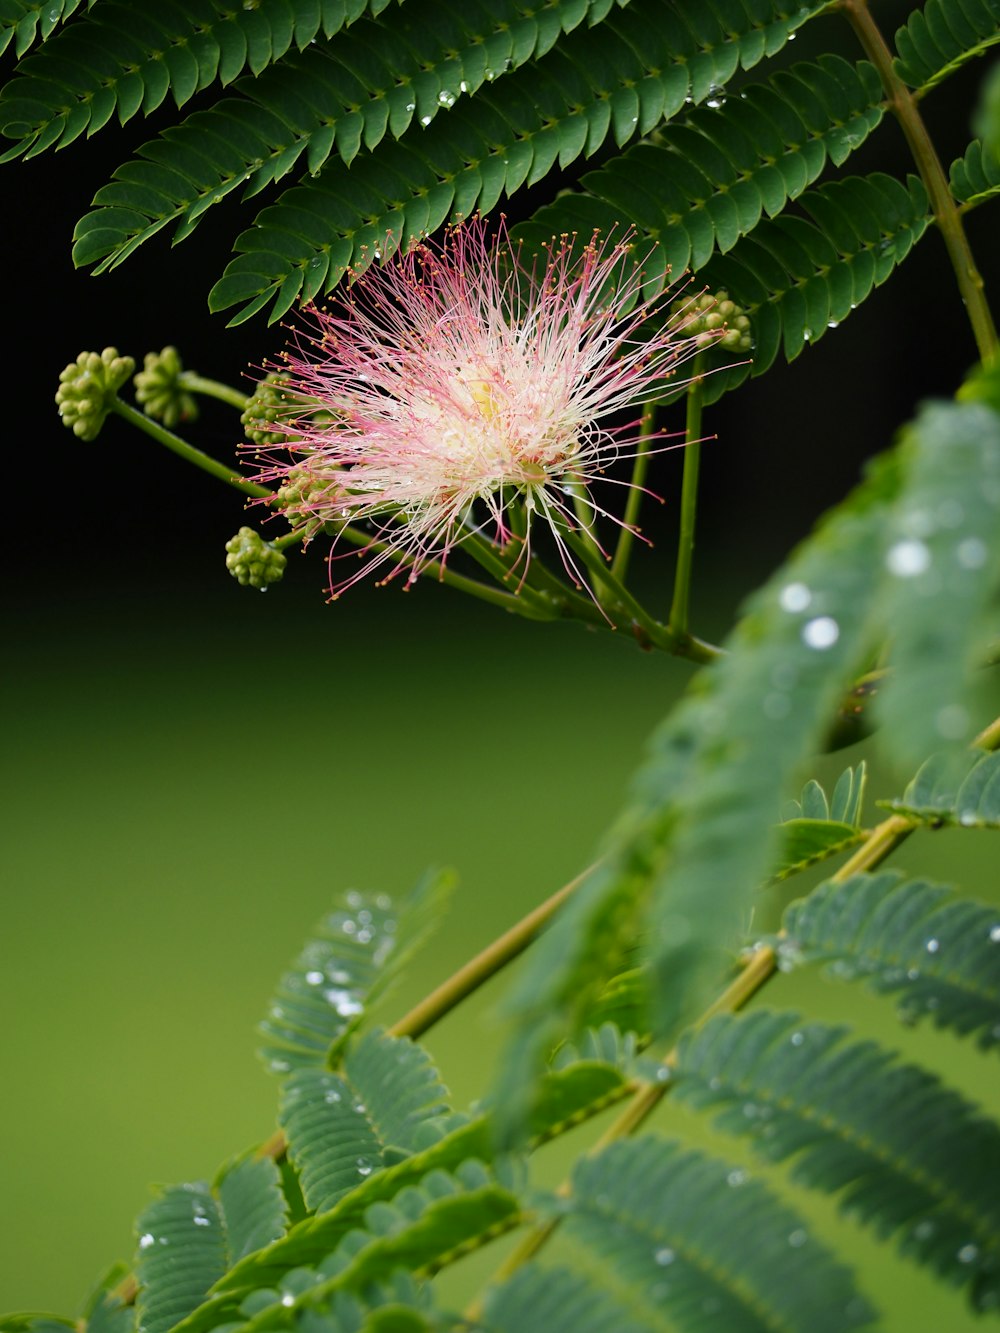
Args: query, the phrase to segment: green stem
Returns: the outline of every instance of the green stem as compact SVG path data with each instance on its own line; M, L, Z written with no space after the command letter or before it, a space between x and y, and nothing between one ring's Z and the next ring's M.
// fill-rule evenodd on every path
M935 219L948 253L982 361L987 364L998 354L998 340L993 318L985 296L983 280L977 268L964 230L958 205L951 194L946 176L913 95L894 70L892 54L870 12L867 0L838 0L866 53L878 71L891 109L899 122L929 196Z
M267 498L275 493L263 486L245 479L224 464L191 445L160 424L115 396L112 402L112 410L124 419L182 458L245 494L255 498Z
M592 867L565 885L488 946L420 1002L388 1030L391 1035L418 1038L488 980L522 953L532 943L562 905L592 871Z
M623 521L611 565L611 571L618 580L625 582L635 535L634 531L641 506L642 492L649 466L649 442L654 430L656 410L656 403L647 403L643 409L640 426L640 431Z
M461 541L462 548L499 583L508 587L521 579L521 575L514 572L511 564L502 557L495 546L475 532L469 532ZM536 617L549 620L559 618L562 609L553 598L533 587L527 581L528 571L524 571L525 579L515 594L506 594L538 613Z
M242 411L246 408L250 400L248 396L225 384L203 377L192 371L183 371L178 377L178 383L183 389L222 401Z
M704 355L700 352L694 360L691 379L687 391L687 400L684 459L681 499L680 530L673 596L668 623L672 631L679 634L687 633L689 621L690 589L692 576L700 461L702 411L703 407L703 377Z

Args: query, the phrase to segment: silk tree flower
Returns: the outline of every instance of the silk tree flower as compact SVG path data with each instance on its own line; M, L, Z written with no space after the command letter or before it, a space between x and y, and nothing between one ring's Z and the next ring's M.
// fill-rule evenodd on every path
M373 535L360 569L339 583L330 575L332 598L373 569L387 569L383 582L402 573L409 586L432 560L442 562L475 531L504 546L511 538L514 507L524 507L523 578L530 556L531 522L542 519L551 529L564 564L577 585L583 583L565 536L603 515L624 526L593 499L592 485L615 460L636 456L641 407L705 341L684 331L697 312L671 314L649 336L639 336L655 305L641 296L641 272L625 260L630 240L574 246L571 237L552 244L545 263L528 268L503 227L492 236L481 219L451 227L441 244L423 243L354 279L338 311L310 308L310 331L300 333L281 373L292 401L309 400L311 410L291 413L272 427L291 461L270 459L259 479L282 482L290 522L312 534L364 522ZM623 424L606 424L631 409Z

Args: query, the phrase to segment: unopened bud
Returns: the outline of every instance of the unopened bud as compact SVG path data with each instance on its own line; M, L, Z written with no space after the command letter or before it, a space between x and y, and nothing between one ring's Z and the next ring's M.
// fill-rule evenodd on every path
M252 528L244 526L226 544L226 567L241 586L249 586L264 591L272 584L281 580L287 562L284 554L268 543Z
M181 422L195 420L199 414L195 398L182 384L183 365L176 347L168 346L158 353L152 352L145 354L143 370L136 374L134 382L136 398L147 415L163 422L169 429Z
M134 358L119 355L116 348L109 347L99 354L95 352L83 352L60 373L60 384L55 396L60 416L64 424L83 440L90 441L96 439L112 406L118 391L135 371Z
M720 290L714 294L704 293L694 299L682 297L673 303L672 313L682 331L705 347L718 343L728 351L747 352L751 350L752 344L750 321L739 306L731 299L726 291Z
M282 430L280 426L298 411L301 399L287 391L286 380L280 371L271 371L258 383L241 416L246 438L256 445L283 445L295 438Z

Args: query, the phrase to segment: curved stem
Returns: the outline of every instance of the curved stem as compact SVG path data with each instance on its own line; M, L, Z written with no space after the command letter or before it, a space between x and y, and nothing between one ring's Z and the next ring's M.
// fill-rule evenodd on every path
M115 396L111 409L124 419L188 462L245 494L254 498L267 498L275 494L270 489L245 479L221 462L191 445L160 424Z
M687 402L683 474L681 500L680 529L673 597L668 622L672 631L679 634L687 633L689 618L690 588L692 575L700 460L702 411L703 405L703 375L704 353L699 353L694 362L692 376L686 394Z
M640 430L623 521L611 565L611 571L618 580L625 581L635 535L634 531L640 511L643 489L649 465L649 443L655 427L656 404L651 402L644 406L640 423Z
M508 587L519 580L509 563L504 560L494 545L486 540L477 532L470 532L461 540L461 546L500 584ZM515 593L504 594L536 612L536 618L555 619L560 615L560 609L553 599L523 581Z
M420 1036L510 962L520 955L534 940L560 907L593 870L592 866L564 886L489 945L431 993L388 1029L389 1035L416 1038Z
M178 378L179 385L188 391L217 399L230 405L242 412L247 406L250 400L248 396L225 384L204 377L192 371L182 371Z
M983 280L976 266L964 229L959 208L950 191L947 179L913 95L894 70L892 54L870 12L867 0L839 0L839 4L868 56L878 71L891 108L899 122L929 196L937 225L944 241L982 361L989 362L998 354L998 338L991 311L985 297Z

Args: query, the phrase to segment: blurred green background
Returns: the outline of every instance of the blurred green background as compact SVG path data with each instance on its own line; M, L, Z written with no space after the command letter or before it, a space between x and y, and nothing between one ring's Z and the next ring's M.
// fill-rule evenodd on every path
M253 1059L254 1030L278 974L336 893L353 886L401 893L428 864L452 864L462 879L452 912L388 1010L402 1009L584 865L619 804L646 735L690 675L688 667L609 635L515 621L429 583L411 591L365 589L328 608L321 601L322 561L292 564L291 581L262 597L221 578L179 601L168 575L133 601L86 595L57 598L35 626L25 604L14 652L4 765L5 961L0 977L5 1095L0 1102L5 1267L0 1278L0 1307L74 1311L101 1267L132 1252L131 1220L149 1198L149 1184L209 1176L223 1159L271 1132L276 1086ZM929 1052L968 1095L995 1107L1000 1091L998 1063L926 1029L902 1030L886 1003L816 978L781 977L765 995L833 1017L857 1017L914 1055ZM958 1296L942 1290L814 1199L795 1194L820 1234L848 1246L869 1292L895 1311L890 1330L974 1327ZM460 1105L480 1093L502 1036L494 1013L505 977L427 1039ZM997 899L995 845L983 834L912 839L897 860L933 874L961 873L968 889ZM658 1125L706 1143L717 1142L690 1114L666 1104ZM493 1251L460 1266L448 1280L457 1298L498 1261ZM548 1152L541 1169L555 1181L580 1135ZM816 771L830 777L859 751L824 759ZM724 618L730 598L716 589L710 621ZM738 1161L742 1147L718 1140L722 1152Z

